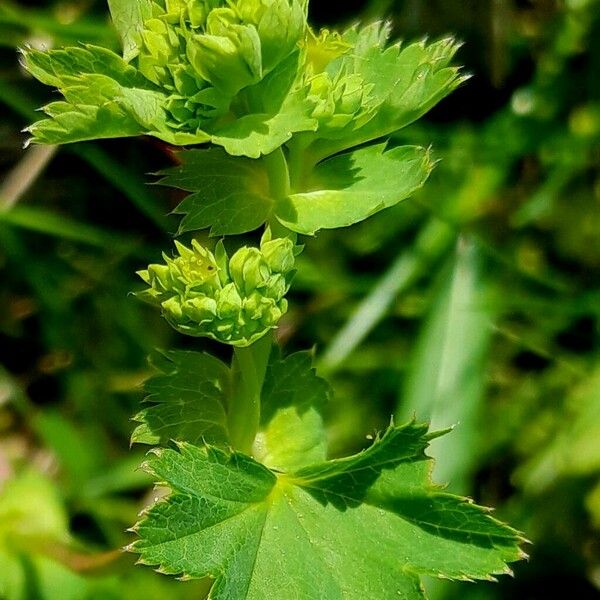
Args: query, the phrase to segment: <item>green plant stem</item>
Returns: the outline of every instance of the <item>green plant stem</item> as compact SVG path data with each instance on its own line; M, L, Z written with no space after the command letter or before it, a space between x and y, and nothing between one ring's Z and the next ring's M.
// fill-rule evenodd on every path
M271 195L274 200L279 200L288 196L290 192L290 176L287 161L282 149L278 149L264 157L264 161L268 175Z
M233 370L234 374L234 387L229 409L229 430L231 443L236 450L249 454L259 429L260 421L260 397L273 339L273 335L269 333L254 344L245 348L234 348Z
M299 192L303 189L306 176L307 167L306 162L306 151L308 143L308 139L304 136L300 136L294 139L289 143L288 162L288 166L289 172L291 193Z
M253 444L259 429L261 412L261 392L273 341L273 334L271 332L252 345L245 348L234 348L233 370L234 374L234 389L229 409L229 430L231 442L234 448L247 454L251 454ZM270 193L275 202L288 196L290 192L290 175L287 161L282 149L280 148L264 158L269 181ZM281 224L277 219L273 218L269 224L274 237L290 237L295 241L297 236Z
M285 198L289 195L291 191L289 166L283 151L281 147L272 153L264 157L264 160L269 180L270 192L272 198L276 202ZM298 235L291 231L281 224L277 218L273 216L269 223L272 234L276 238L290 237L295 243Z

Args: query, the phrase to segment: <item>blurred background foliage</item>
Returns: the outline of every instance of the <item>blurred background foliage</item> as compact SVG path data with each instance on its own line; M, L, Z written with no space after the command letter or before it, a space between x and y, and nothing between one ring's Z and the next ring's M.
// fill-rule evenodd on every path
M497 514L528 535L531 557L497 585L426 582L432 600L600 598L600 3L595 0L312 0L313 22L330 27L387 15L401 38L437 37L450 33L465 41L458 59L474 77L421 122L400 132L393 142L432 145L440 163L420 195L353 228L322 233L307 244L280 339L288 351L316 346L320 371L332 379L336 394L328 417L334 454L356 450L395 413L396 420L430 419L436 428L457 427L433 446L436 480L497 509ZM176 224L167 214L180 200L175 191L146 186L147 175L171 163L170 149L150 138L23 150L22 128L36 118L36 111L53 93L25 76L14 48L25 44L55 46L86 41L116 47L104 0L0 1L0 364L0 598L8 600L202 599L205 582L176 583L134 564L132 558L118 550L132 539L125 531L156 494L146 476L136 470L144 452L127 444L148 368L144 357L154 348L181 347L191 342L171 332L156 312L127 295L139 286L134 273L167 249Z

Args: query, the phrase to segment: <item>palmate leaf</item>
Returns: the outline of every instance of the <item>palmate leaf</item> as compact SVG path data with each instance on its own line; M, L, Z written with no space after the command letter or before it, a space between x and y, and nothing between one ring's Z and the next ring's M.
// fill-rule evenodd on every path
M192 150L178 154L181 164L162 173L164 177L159 183L192 192L176 209L174 213L184 215L178 233L211 227L211 235L239 234L258 229L268 218L272 211L273 203L269 196L269 183L262 161L230 156L219 147L203 150Z
M213 143L220 145L230 154L234 156L247 156L254 159L269 154L290 140L295 132L312 131L317 129L317 121L307 114L308 108L306 101L299 95L292 93L278 109L270 113L261 113L244 116L214 132L212 139Z
M150 362L159 373L148 380L144 387L147 394L145 401L147 405L134 419L139 423L132 435L132 442L148 444L167 443L171 440L185 441L193 443L202 443L225 444L228 439L226 405L230 375L229 368L219 360L205 353L185 351L171 351L163 354L155 353Z
M206 442L224 447L229 443L227 408L231 391L231 371L224 363L209 354L189 351L172 351L164 353L156 352L149 361L157 372L144 385L146 407L134 418L139 424L133 432L132 443L166 444L173 440L197 444ZM313 358L311 352L299 352L282 359L274 352L266 374L262 392L261 428L255 445L262 462L273 468L280 469L298 468L325 459L326 447L322 412L331 393L328 384L317 375L312 365Z
M53 144L75 142L93 139L134 136L146 133L161 136L176 144L183 134L174 134L166 129L163 107L165 95L117 55L106 49L90 45L79 47L45 52L29 49L23 52L24 66L37 78L43 82L58 88L66 100L48 104L43 111L50 117L33 124L28 130L32 135L35 142ZM200 142L209 139L205 134L194 140Z
M30 48L22 52L24 66L32 75L45 84L60 88L65 80L87 74L105 75L122 85L144 87L148 88L149 84L137 71L112 51L102 47L87 44L82 46L48 51L41 51Z
M145 134L157 137L168 143L180 146L201 144L210 141L224 148L230 155L257 158L273 151L289 140L296 131L316 130L317 122L308 115L307 100L300 94L287 94L297 69L297 55L282 64L280 71L262 81L256 90L249 89L248 94L268 94L268 98L260 101L269 111L248 114L225 124L207 125L207 130L186 131L172 127L165 108L169 101L169 94L141 75L141 73L112 51L92 45L41 52L33 49L23 51L23 64L39 81L57 88L67 101L58 103L67 107L57 116L54 103L44 108L50 118L35 123L28 129L36 143L57 144L105 138L129 137Z
M54 115L31 128L34 142L61 143L100 138L148 134L175 145L191 145L211 142L224 148L230 155L256 158L270 153L298 136L312 165L342 151L391 134L420 117L465 80L457 69L448 65L458 46L451 38L432 43L388 44L389 28L379 22L363 28L355 27L339 37L336 52L318 46L332 43L328 33L318 36L307 33L305 2L261 0L242 2L236 14L230 2L197 3L186 0L175 2L109 0L113 20L125 46L123 59L108 49L86 46L41 52L31 49L24 51L24 64L37 79L56 88L74 108L64 113L89 115L85 121L79 116L73 133L64 114L60 123L53 123ZM73 99L85 89L87 101Z
M400 42L388 45L389 31L389 24L375 23L360 29L356 27L345 33L345 37L354 47L354 52L343 56L341 70L356 73L373 86L371 95L376 103L383 102L396 107L399 111L394 122L387 126L402 126L414 118L409 111L428 111L431 105L452 91L460 82L459 69L449 66L460 45L452 38L445 38L431 43L424 40L406 45Z
M298 132L313 131L317 129L317 121L310 115L311 109L310 103L301 90L292 89L298 75L299 63L299 53L294 51L280 66L277 71L270 74L257 84L244 90L251 104L262 107L261 111L242 115L231 122L223 125L213 131L212 141L224 148L227 153L233 156L246 156L255 159L269 154L286 143Z
M370 92L365 108L372 108L372 117L363 125L357 128L352 124L338 131L330 132L318 132L312 136L312 144L308 151L317 162L340 151L390 135L418 119L465 81L467 77L461 74L460 69L449 65L460 45L450 37L431 43L422 41L406 45L400 42L388 46L390 32L389 25L379 22L362 28L354 27L344 34L343 39L352 46L352 51L332 62L327 69L360 77Z
M320 229L345 227L361 221L386 208L391 207L412 194L425 183L434 165L428 150L413 146L399 147L385 151L385 144L379 144L328 159L316 167L306 184L307 192L293 194L279 203L276 209L276 216L288 228L301 234L313 234Z
M211 593L212 600L268 600L274 598L361 600L398 597L408 600L424 599L418 576L424 574L460 579L487 579L510 570L506 564L522 557L519 534L491 517L487 511L432 485L429 479L430 464L424 452L431 438L425 426L411 424L401 427L392 427L365 452L349 458L320 463L292 472L277 474L249 457L208 446L179 445L177 450L157 450L145 466L159 481L172 489L170 497L153 505L135 529L140 538L130 546L145 564L156 566L161 572L195 578L210 576L215 580Z
M325 431L322 413L329 399L330 389L328 383L317 375L313 365L313 357L311 352L298 352L281 360L274 352L266 374L261 396L261 428L254 445L254 454L262 463L275 470L285 470L296 469L325 460L327 451Z
M85 104L87 112L100 111L108 101L120 108L137 126L123 126L120 111L103 112L101 116L114 115L114 122L108 119L88 120L88 132L79 127L75 136L64 119L59 125L53 123L54 115L32 127L33 141L41 143L66 143L91 139L148 134L174 145L194 145L211 141L225 148L229 154L257 158L274 150L289 140L295 132L316 129L318 123L310 117L310 105L302 93L291 90L298 73L300 53L299 46L306 24L305 6L298 2L259 2L254 6L245 6L238 15L223 1L196 7L194 2L161 2L110 0L110 6L114 23L123 41L124 58L104 48L89 46L41 52L31 49L24 51L24 66L40 81L57 88L69 103L77 105ZM112 82L112 90L99 90L91 76L101 74ZM72 100L74 88L88 90L88 100L84 102ZM204 14L202 26L190 24L200 13ZM244 97L237 100L236 96L243 91ZM238 16L243 22L234 23ZM205 18L214 9L211 18Z
M52 118L36 122L27 129L37 143L48 144L55 144L93 139L111 138L117 136L135 136L141 134L141 126L117 104L113 102L108 102L101 107L69 103L64 101L48 104L43 110Z
M183 151L178 154L181 165L164 172L160 183L192 192L176 209L175 213L185 215L178 233L211 227L211 235L232 235L254 230L274 217L294 232L311 235L321 229L345 227L361 221L384 209L392 206L411 195L425 183L434 165L429 150L413 146L398 147L386 150L386 144L379 144L328 159L318 165L303 186L307 191L293 194L286 198L278 199L272 198L264 159L255 160L230 157L222 148Z
M133 2L130 0L108 0L112 21L120 36L123 44L124 60L129 61L137 55L139 51L139 35L144 27L144 22L152 17L152 0L137 0Z

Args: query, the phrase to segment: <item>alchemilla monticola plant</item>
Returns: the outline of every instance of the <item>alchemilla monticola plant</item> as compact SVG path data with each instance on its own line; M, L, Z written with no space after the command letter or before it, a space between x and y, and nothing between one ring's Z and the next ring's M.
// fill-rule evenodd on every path
M352 225L406 198L424 184L434 164L428 148L388 145L387 137L419 118L465 79L451 61L458 47L452 39L408 44L390 42L388 24L357 25L343 32L315 31L307 23L307 0L109 0L113 20L123 42L123 55L91 45L45 51L25 49L23 63L37 79L59 90L63 98L44 107L46 117L29 128L34 143L54 144L149 134L179 148L177 166L164 171L162 183L189 192L176 211L182 218L178 235L207 228L219 241L208 249L194 240L162 255L164 260L138 273L148 287L137 295L158 307L169 324L183 335L210 338L234 348L230 365L204 352L172 351L152 357L157 373L146 384L147 395L132 441L154 446L144 467L172 491L149 508L134 528L137 538L129 547L145 563L168 575L213 579L210 597L215 600L349 600L424 599L419 575L465 580L488 579L510 571L507 564L522 557L520 534L491 517L488 511L431 483L427 445L437 435L418 423L390 426L362 453L344 458L329 458L323 412L331 390L316 373L308 351L285 356L273 348L273 333L285 312L301 235ZM255 246L243 246L228 254L221 238L263 230Z

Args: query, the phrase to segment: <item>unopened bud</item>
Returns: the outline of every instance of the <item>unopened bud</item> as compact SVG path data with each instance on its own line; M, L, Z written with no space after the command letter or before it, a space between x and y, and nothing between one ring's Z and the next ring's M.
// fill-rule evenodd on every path
M177 330L187 335L208 337L237 346L248 346L274 328L288 307L285 297L290 285L297 250L289 239L272 239L268 231L263 238L260 248L243 246L229 259L222 244L218 245L214 254L194 241L191 248L176 242L178 256L174 258L165 257L165 264L152 265L138 274L150 287L138 295L144 300L160 306L167 321Z

